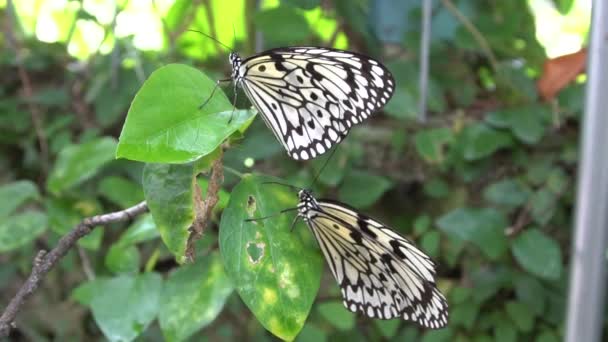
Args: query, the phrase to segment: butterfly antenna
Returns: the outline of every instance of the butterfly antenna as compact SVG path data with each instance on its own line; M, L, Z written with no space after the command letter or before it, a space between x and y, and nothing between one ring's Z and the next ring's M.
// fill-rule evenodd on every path
M252 218L246 219L243 221L248 222L253 222L265 220L271 218L276 217L284 213L296 210L298 210L297 206L293 208L289 208L281 210L279 213L277 213L270 215L262 217Z
M224 47L228 50L232 52L233 51L232 48L223 43L214 37L211 36L203 32L197 30L189 29L186 31L196 32L205 36L219 44Z
M263 182L260 184L273 184L280 185L286 187L287 187L293 190L298 191L302 190L303 189L289 184L273 181L266 181L268 182Z
M333 156L337 149L338 149L339 145L337 145L330 153L320 169L319 170L317 174L315 176L309 187L309 189L312 189L312 186L315 184L318 179L320 175L328 164L330 160Z

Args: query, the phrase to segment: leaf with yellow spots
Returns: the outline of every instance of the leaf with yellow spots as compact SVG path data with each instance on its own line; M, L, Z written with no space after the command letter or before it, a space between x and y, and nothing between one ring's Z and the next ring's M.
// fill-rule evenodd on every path
M246 223L246 219L261 217L278 214L283 209L296 207L297 195L286 188L262 184L269 181L278 181L274 178L250 175L246 175L232 191L228 205L223 213L220 228L219 245L225 269L241 298L264 327L275 335L286 340L293 340L303 327L317 293L319 287L323 261L308 230L302 226L290 231L291 223L295 214L282 214L263 220Z

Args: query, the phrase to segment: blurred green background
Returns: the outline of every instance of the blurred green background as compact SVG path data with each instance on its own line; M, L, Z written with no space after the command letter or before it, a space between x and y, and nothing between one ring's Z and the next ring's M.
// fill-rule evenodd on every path
M142 181L144 163L115 158L117 140L133 97L153 71L172 62L193 66L214 80L230 74L228 52L209 38L187 29L204 31L248 57L257 50L290 45L320 45L358 51L382 60L394 74L398 87L388 106L351 132L315 184L316 195L339 199L390 225L413 240L438 263L438 284L450 304L450 323L446 329L425 332L409 322L373 320L351 314L342 307L338 288L325 264L319 292L301 331L294 329L298 341L348 340L495 341L559 341L563 335L568 267L579 134L585 76L580 75L548 100L542 100L535 82L547 72L542 67L549 59L584 48L589 24L590 0L479 1L471 0L433 1L428 123L417 123L420 1L327 0L241 1L128 0L120 1L82 0L0 0L0 216L0 305L3 309L30 272L32 260L40 248L48 250L84 217L122 209L144 200ZM21 312L9 340L21 341L72 340L275 340L238 296L222 266L228 257L218 254L218 232L223 210L241 173L254 172L277 176L299 186L308 185L326 158L303 164L291 161L259 118L224 152L225 180L213 221L197 248L199 255L194 265L179 266L159 236L158 221L147 214L130 223L96 229L59 263ZM303 224L295 233L318 254ZM166 172L167 165L147 164L147 173ZM250 107L242 92L237 107ZM225 88L228 99L232 99L232 87ZM205 189L207 177L198 177ZM274 227L286 231L289 225Z

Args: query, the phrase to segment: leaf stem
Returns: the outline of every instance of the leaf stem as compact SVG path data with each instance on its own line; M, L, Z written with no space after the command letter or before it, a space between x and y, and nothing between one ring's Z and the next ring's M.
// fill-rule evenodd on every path
M244 178L244 174L228 166L224 165L224 170L231 174L240 178L240 179Z

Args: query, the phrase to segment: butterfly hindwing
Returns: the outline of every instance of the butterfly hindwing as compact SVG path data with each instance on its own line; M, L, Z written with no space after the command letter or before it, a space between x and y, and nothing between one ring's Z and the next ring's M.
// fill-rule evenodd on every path
M354 124L360 123L389 100L394 90L394 81L389 71L378 62L368 57L355 53L333 49L312 47L291 47L270 50L258 55L253 56L238 63L235 75L238 83L242 85L248 97L292 158L304 160L313 158L324 153L343 139Z
M435 283L435 266L431 259L406 239L385 225L361 214L341 203L322 200L317 201L310 197L302 206L308 224L317 240L334 276L341 288L345 306L353 312L360 312L370 317L383 319L398 318L414 321L425 327L440 328L447 324L447 303L444 297L438 290Z

